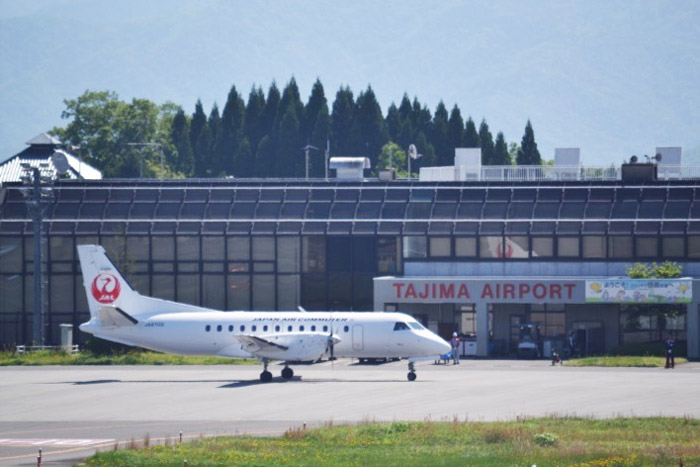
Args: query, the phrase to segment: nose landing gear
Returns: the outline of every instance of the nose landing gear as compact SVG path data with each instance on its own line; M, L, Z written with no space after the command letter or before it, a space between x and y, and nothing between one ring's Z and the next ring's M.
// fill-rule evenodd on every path
M408 364L408 369L409 371L407 375L408 381L415 381L417 377L416 373L415 372L415 365L413 361L409 361Z

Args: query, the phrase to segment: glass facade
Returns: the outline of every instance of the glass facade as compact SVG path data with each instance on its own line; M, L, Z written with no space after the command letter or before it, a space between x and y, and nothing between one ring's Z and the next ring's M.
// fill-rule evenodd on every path
M43 224L48 340L56 342L60 323L81 324L88 316L75 245L100 243L136 289L145 294L223 310L291 310L300 305L310 310L372 310L372 278L379 275L402 275L407 262L454 261L585 261L684 260L700 258L700 199L694 200L698 188L659 182L653 186L632 189L611 183L603 187L579 183L501 186L474 183L364 182L359 183L268 181L57 181ZM19 185L0 187L0 345L27 343L31 338L33 299L32 226Z

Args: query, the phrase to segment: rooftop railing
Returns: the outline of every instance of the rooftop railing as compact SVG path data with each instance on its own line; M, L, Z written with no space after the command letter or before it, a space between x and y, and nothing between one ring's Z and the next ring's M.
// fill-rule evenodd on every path
M614 181L622 179L620 166L482 166L480 167L465 167L467 180L494 181ZM679 180L700 179L700 166L658 165L657 170L657 180Z

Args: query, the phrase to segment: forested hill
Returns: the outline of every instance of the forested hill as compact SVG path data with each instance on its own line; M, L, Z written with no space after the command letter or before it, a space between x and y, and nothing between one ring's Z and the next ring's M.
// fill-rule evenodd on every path
M397 105L392 103L384 116L371 85L356 94L348 87L339 87L331 103L320 80L314 83L308 100L303 102L294 77L280 90L274 81L265 92L261 87L252 87L247 98L233 85L221 110L216 104L206 110L198 100L193 115L186 114L180 105L169 103L158 105L146 99L121 100L116 93L108 91L87 91L75 99L66 100L63 115L68 125L52 130L64 143L78 147L81 156L104 172L105 177L134 177L140 175L142 157L145 161L143 171L144 177L302 177L305 173L303 147L311 143L310 176L324 176L324 152L329 145L331 156L369 157L373 171L388 166L390 154L393 166L402 171L406 168L406 149L413 143L421 156L411 167L415 173L422 166L453 165L455 147L481 147L482 163L487 165L540 164L541 160L530 122L523 122L524 131L521 143L508 145L502 131L494 136L485 119L477 123L470 117L464 117L458 105L448 108L441 101L433 111L417 99L404 95Z

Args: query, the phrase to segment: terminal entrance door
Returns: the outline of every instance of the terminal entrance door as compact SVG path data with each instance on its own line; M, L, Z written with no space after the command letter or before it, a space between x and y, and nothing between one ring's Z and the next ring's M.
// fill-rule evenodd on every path
M510 315L510 327L509 352L513 353L517 352L518 344L520 341L520 326L524 321L524 315Z

